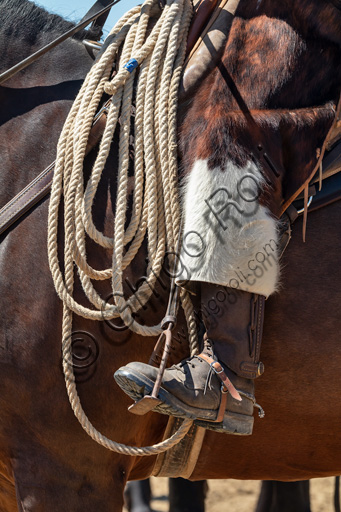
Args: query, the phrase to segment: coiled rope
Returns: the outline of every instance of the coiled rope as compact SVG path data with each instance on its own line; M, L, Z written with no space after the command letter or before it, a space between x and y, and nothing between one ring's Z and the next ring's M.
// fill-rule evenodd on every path
M68 395L73 411L84 429L95 441L113 451L130 455L150 455L163 452L175 445L185 436L192 423L187 419L172 437L154 446L141 448L125 446L110 440L95 429L82 408L77 392L72 362L72 349L71 342L73 313L92 320L108 320L120 317L129 328L140 335L153 336L161 333L161 325L150 326L140 325L133 316L149 299L162 268L166 252L175 253L180 232L180 213L178 191L176 122L178 88L185 55L187 34L192 13L191 0L168 0L162 11L157 0L147 0L143 5L134 8L121 18L109 35L110 43L89 73L72 107L59 140L49 209L48 228L48 247L49 263L56 291L63 302L63 320L62 339L63 367ZM113 238L107 237L95 227L92 217L92 207L118 121L120 122L120 136L118 152L118 184ZM95 162L84 190L83 165L90 130L104 91L112 96L107 121ZM126 299L123 293L123 272L132 262L146 236L148 241L148 260L147 279L139 289L139 298L133 295ZM133 88L137 78L136 93L134 183L132 215L125 230L128 193L129 144ZM101 248L112 251L112 268L98 270L88 265L86 253L86 234ZM197 352L195 320L192 305L188 293L181 289L180 296L188 327L191 352ZM64 200L64 270L62 271L58 257L58 216L62 196ZM107 303L94 288L92 280L111 280L114 305ZM78 272L84 293L90 303L90 307L83 306L73 298L75 266ZM118 57L120 51L120 63L115 76L111 79L112 69ZM148 34L151 17L155 24ZM136 78L137 65L140 73Z

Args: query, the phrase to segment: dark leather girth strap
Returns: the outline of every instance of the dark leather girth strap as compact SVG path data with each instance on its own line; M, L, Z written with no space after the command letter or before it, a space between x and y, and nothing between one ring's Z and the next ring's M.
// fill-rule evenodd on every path
M22 190L0 210L0 236L27 212L31 210L34 206L50 192L53 177L55 162L53 162L28 185ZM107 108L104 108L102 113L98 117L91 130L86 151L87 155L97 144L101 138L105 128L107 113Z
M194 46L197 42L205 26L208 22L211 16L217 5L218 0L200 0L195 7L195 16L191 24L188 36L187 43L187 55L189 55L192 50Z

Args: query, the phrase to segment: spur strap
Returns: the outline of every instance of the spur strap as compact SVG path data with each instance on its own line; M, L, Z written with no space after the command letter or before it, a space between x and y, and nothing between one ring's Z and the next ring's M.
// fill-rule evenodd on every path
M200 353L197 357L201 359L207 363L215 373L222 383L221 390L221 399L218 411L217 417L212 423L222 422L224 417L226 407L227 397L228 391L234 399L238 401L243 401L239 393L225 373L224 369L220 363L216 360L204 353ZM204 421L208 421L207 419Z

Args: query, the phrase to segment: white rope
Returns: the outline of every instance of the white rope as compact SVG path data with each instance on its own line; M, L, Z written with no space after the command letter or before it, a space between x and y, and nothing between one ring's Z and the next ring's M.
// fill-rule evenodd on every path
M49 263L56 290L63 303L63 365L68 395L73 411L84 429L95 441L113 451L130 455L150 455L163 452L176 444L185 436L193 421L186 420L172 437L154 446L141 448L124 446L108 439L94 428L81 406L76 387L72 363L71 341L73 313L92 320L107 320L120 317L129 328L140 335L155 336L161 333L161 325L145 326L137 322L133 316L149 299L162 268L166 252L176 251L180 228L180 211L178 194L176 117L179 80L185 56L187 34L192 13L191 0L169 0L161 11L157 0L146 0L144 4L129 11L116 25L110 34L110 43L88 74L68 116L59 141L49 209L48 230L48 245ZM115 211L114 236L109 238L95 227L92 216L93 203L118 123L120 123L118 158L118 184ZM112 95L109 113L97 156L85 187L83 179L83 164L92 123L104 92ZM147 278L140 288L138 300L134 294L127 298L123 294L123 271L129 267L146 237L148 242L148 261ZM134 128L135 141L134 184L132 214L127 227L129 144L133 88L137 78L137 84L135 100L136 108ZM112 252L112 268L95 269L87 262L86 235L103 250ZM191 353L197 352L196 330L192 304L186 291L182 290L180 296L188 325ZM62 270L58 257L58 218L62 197L64 201L64 266ZM107 304L95 289L92 282L97 280L110 280L115 305ZM89 303L88 307L77 302L73 297L75 266L78 272L84 293ZM120 51L120 63L115 76L111 78L112 69L117 62ZM151 17L155 25L149 29ZM137 64L140 72L136 78Z

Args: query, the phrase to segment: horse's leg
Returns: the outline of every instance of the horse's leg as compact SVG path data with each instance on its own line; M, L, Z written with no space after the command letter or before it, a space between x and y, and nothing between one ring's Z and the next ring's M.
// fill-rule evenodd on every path
M123 505L123 494L125 483L125 478L120 469L120 465L109 465L107 459L103 458L103 464L94 462L92 457L88 465L78 457L76 453L68 466L49 451L41 447L34 446L35 449L22 447L20 453L12 462L18 508L20 512L61 512L69 511L76 512L121 512Z
M207 485L206 480L196 481L192 482L181 478L169 478L169 512L205 512L205 501Z
M150 504L151 496L151 491L150 482L149 478L144 480L134 481L128 482L124 493L125 497L126 505L129 511L130 512L151 512Z
M255 512L311 512L309 490L309 480L304 481L292 482L268 481L263 481L259 498Z
M341 509L340 496L340 476L336 476L338 477L335 477L335 481L334 498L334 508L336 512L337 512Z

